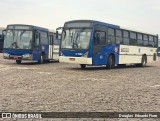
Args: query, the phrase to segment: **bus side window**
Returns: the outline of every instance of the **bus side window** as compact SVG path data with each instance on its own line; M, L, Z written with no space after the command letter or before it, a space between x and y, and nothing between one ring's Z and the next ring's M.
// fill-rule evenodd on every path
M154 41L153 36L149 36L149 47L154 47Z
M137 42L138 46L143 46L143 39L142 34L138 33L137 35L138 41Z
M94 45L106 45L106 33L103 31L95 31L94 38Z
M108 28L108 43L111 44L115 44L115 30L111 28Z
M46 32L41 32L41 44L48 45L49 41L48 43L48 33Z
M40 42L40 40L39 33L36 33L35 36L35 47L38 47Z
M122 31L120 30L116 30L116 44L122 44Z
M148 46L149 43L148 42L148 36L147 35L143 35L143 46L149 47Z
M156 36L154 38L154 47L158 47L158 40Z
M125 45L129 45L129 32L127 31L123 31L123 44Z
M137 36L135 32L130 32L130 37L129 44L132 45L137 45Z

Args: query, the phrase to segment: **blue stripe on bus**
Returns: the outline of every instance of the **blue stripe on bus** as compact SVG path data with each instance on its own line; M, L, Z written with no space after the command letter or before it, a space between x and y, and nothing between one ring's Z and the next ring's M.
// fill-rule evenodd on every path
M27 54L32 54L33 50L29 50L17 49L5 49L4 47L3 52L3 53L7 53L11 55L20 55L18 56L22 55Z
M61 49L61 54L62 52L63 56L70 56L77 57L81 57L87 52L89 51L87 50L76 50L72 49L74 50L69 50Z
M39 45L39 47L33 50L21 49L10 49L6 48L8 49L3 49L3 53L8 53L10 55L14 55L21 56L25 54L32 54L32 60L39 60L40 58L41 52L45 52L46 56L45 55L45 60L48 60L49 59L48 54L49 56L49 45Z

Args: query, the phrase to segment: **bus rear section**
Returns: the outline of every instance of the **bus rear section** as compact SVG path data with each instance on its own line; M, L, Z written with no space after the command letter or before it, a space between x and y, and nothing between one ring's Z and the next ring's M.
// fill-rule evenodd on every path
M112 68L116 65L120 66L122 65L131 64L135 64L139 66L146 66L146 63L151 63L149 62L157 61L157 56L158 36L156 35L130 30L124 29L119 26L101 22L95 21L81 20L78 20L74 21L66 22L63 29L60 53L60 62L73 63L80 64L82 69L86 67L86 65L106 65L107 68Z

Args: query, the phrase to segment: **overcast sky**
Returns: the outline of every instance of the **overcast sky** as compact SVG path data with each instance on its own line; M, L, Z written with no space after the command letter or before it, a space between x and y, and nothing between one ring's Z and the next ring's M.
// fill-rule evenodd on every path
M81 19L85 19L96 20L114 24L119 25L123 27L150 33L159 34L160 36L160 0L0 0L0 27L6 27L7 24L28 24L35 25L48 28L50 29L54 29L63 25L65 21Z

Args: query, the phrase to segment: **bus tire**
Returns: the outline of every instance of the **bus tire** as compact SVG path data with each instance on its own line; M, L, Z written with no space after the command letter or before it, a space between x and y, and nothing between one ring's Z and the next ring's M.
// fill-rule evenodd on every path
M81 69L85 69L86 67L86 65L84 64L80 64Z
M141 63L141 67L145 67L147 62L147 57L144 55L143 55Z
M41 60L38 60L39 65L40 64L43 64L45 61L45 55L41 54L40 59Z
M22 60L16 60L17 65L18 64L21 64Z
M108 60L106 67L109 69L113 68L114 66L115 68L115 60L113 56L111 55L109 55Z

